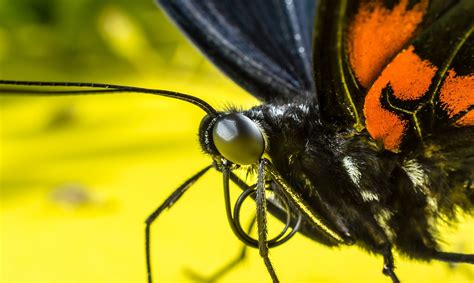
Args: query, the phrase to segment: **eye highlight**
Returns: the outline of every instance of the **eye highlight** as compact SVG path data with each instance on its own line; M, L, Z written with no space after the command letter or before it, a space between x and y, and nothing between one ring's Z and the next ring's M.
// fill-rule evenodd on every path
M215 146L221 155L226 159L234 163L241 165L249 165L258 162L264 151L265 145L264 139L262 134L256 123L244 115L239 113L232 113L221 117L218 120L214 126L212 134L213 141Z

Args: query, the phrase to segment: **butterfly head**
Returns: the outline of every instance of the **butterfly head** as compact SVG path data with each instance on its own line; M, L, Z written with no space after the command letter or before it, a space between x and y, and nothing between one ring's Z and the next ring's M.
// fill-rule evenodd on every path
M202 120L199 133L200 142L202 147L205 152L210 154L216 158L222 158L234 164L241 165L249 165L257 163L262 156L265 150L265 140L261 128L254 121L243 114L239 113L221 113L208 115Z

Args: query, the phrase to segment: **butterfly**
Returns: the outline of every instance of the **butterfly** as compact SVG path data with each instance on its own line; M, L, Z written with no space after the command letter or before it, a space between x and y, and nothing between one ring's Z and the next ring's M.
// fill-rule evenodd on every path
M214 161L184 182L146 221L146 241L148 280L152 281L150 250L150 226L165 209L169 208L203 175L213 167L222 173L227 217L234 233L245 245L257 248L272 281L280 281L269 256L269 249L284 243L297 232L328 247L355 245L383 257L383 273L394 282L400 282L394 270L393 250L409 258L474 264L474 255L440 251L437 224L445 219L453 223L461 210L471 214L474 200L474 105L473 46L474 1L399 0L323 1L296 0L268 1L160 1L160 6L202 52L229 77L263 103L248 110L231 109L218 111L201 99L177 92L93 83L57 83L0 81L3 85L81 87L90 88L89 92L139 92L171 97L192 103L206 112L199 129L199 139L203 150ZM240 224L240 212L243 201L252 197L256 203L257 239ZM285 223L282 233L271 239L267 236L267 212ZM257 174L256 184L248 184L234 173L235 169ZM228 192L231 180L244 191L233 205ZM51 91L16 89L22 93L51 94ZM62 94L76 94L72 92L58 91Z

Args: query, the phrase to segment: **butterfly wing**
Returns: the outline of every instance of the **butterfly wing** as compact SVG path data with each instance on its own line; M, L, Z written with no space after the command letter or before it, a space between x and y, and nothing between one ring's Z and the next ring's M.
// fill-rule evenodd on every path
M470 123L469 113L463 118L455 116L462 112L454 109L461 104L456 101L462 99L464 111L473 105L468 101L473 88L469 78L465 79L461 90L457 91L457 97L452 96L447 103L436 98L447 73L439 73L444 68L450 68L443 62L454 55L452 63L455 68L472 75L472 39L465 35L471 31L474 14L472 9L473 1L408 0L390 1L385 0L367 1L326 1L319 3L316 19L313 62L321 117L326 124L342 128L352 127L361 132L366 128L373 139L382 143L384 148L394 151L399 151L403 144L420 145L424 135L430 135L431 129L441 122L434 118L441 115L437 105L445 105L457 123ZM461 49L456 51L458 39L464 39ZM422 120L431 125L420 125ZM429 97L433 98L428 104L425 100ZM405 84L405 88L401 90L400 83ZM386 95L391 91L396 91L393 95ZM429 77L429 72L435 72L433 76ZM429 105L436 110L428 110ZM389 88L395 86L396 90Z
M465 37L466 32L472 32L472 0L400 0L350 1L346 0L298 1L228 1L178 1L160 0L160 4L184 31L209 58L229 76L255 96L265 102L281 101L285 102L300 99L317 101L323 122L341 128L352 127L359 131L366 129L372 138L381 142L386 149L399 152L404 142L416 140L413 145L420 144L424 134L429 135L439 122L434 117L444 116L456 126L469 125L472 119L472 103L469 99L472 88L472 40L468 35L457 53L452 50L456 45L456 39ZM446 93L454 89L455 70L462 70L465 78L462 84L463 91L457 91L458 96ZM449 67L442 62L454 55L451 63L455 68L448 72ZM400 89L396 80L405 82L410 88ZM420 89L423 81L427 89ZM307 52L314 46L314 53ZM435 74L431 77L426 77L430 72ZM430 103L426 103L427 97L431 97Z
M159 0L158 2L168 14L207 57L226 74L253 95L264 102L280 101L284 102L302 98L316 100L312 61L312 45L314 18L316 9L316 1L308 0L265 1L243 0L176 1L166 0Z
M366 89L366 94L363 100L363 113L367 130L373 138L382 142L385 148L394 151L417 150L432 137L445 134L452 129L474 126L474 92L474 67L473 50L474 2L469 0L452 2L448 5L438 6L439 2L423 0L411 6L410 10L405 10L404 14L411 13L412 18L420 17L418 21L411 23L413 31L412 36L405 36L408 40L401 45L401 50L393 53L379 64L373 58L379 55L380 51L365 51L371 53L372 66L379 66L376 71L366 67L361 59L364 54L355 47L349 48L349 58L359 85ZM358 58L351 60L351 52L357 54ZM399 3L404 4L410 9L408 0ZM404 22L402 16L398 16L398 22ZM397 35L404 32L400 29L396 29ZM356 45L358 40L349 38Z

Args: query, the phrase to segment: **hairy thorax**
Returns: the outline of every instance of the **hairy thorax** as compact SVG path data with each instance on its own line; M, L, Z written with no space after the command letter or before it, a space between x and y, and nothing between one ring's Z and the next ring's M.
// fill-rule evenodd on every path
M363 131L359 133L352 130L336 129L321 123L316 110L312 112L313 106L306 104L285 104L283 105L264 105L253 108L243 113L259 124L265 134L266 146L266 153L285 180L298 191L301 196L323 220L328 227L351 237L359 245L372 252L380 252L388 242L410 256L423 257L414 246L419 245L435 250L438 246L434 235L436 231L436 221L440 215L437 196L433 194L433 185L427 174L428 167L432 166L431 170L437 170L434 165L424 161L419 161L416 157L402 156L383 150ZM411 231L412 224L425 228L418 230L424 232L410 235L412 243L404 240Z

